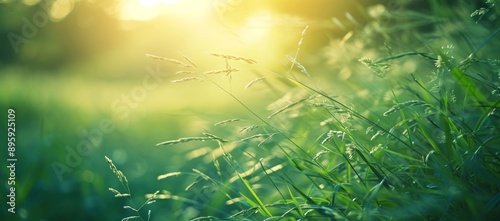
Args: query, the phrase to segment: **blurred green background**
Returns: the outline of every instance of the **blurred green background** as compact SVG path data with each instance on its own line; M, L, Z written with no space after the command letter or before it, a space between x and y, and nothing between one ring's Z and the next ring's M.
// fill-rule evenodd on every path
M157 190L182 191L186 187L167 180L157 181L157 175L175 171L188 171L192 168L203 168L209 161L188 154L201 144L189 144L172 147L155 147L156 143L181 137L198 135L203 131L210 131L215 122L233 118L252 118L249 114L228 96L209 83L173 84L169 82L180 77L174 74L179 69L174 65L147 58L146 53L181 60L180 52L195 62L200 70L225 69L225 62L207 53L215 52L239 55L258 61L252 66L236 62L233 67L243 70L237 79L221 78L221 84L232 87L235 95L242 98L256 110L265 110L266 104L259 97L267 97L266 102L282 95L263 85L256 85L254 90L244 90L244 85L267 69L284 70L291 65L284 55L295 53L303 28L309 26L300 54L300 60L325 79L336 79L323 84L336 84L340 88L356 87L355 73L346 70L338 75L327 74L332 70L344 70L329 62L333 59L352 59L357 62L358 56L371 51L360 51L364 46L359 46L353 55L337 53L330 44L341 40L352 30L360 30L373 19L366 12L407 7L423 12L432 11L432 4L453 5L452 1L393 1L371 0L350 1L338 0L291 1L165 0L106 0L0 0L0 70L1 144L6 147L6 134L7 108L16 110L16 214L7 213L7 204L2 203L2 220L119 220L129 213L123 209L124 199L114 198L108 187L120 187L119 182L105 161L104 156L110 157L118 168L124 172L130 182L133 196L142 203L144 196ZM153 212L152 220L168 220L178 216L172 201L164 200L148 206ZM366 42L376 42L383 47L383 35L371 35ZM7 194L7 170L2 170L3 194ZM483 1L475 1L467 3L471 10L480 7ZM417 46L400 40L401 51ZM417 25L418 32L431 32L425 23ZM354 92L339 90L339 94L349 94ZM327 70L316 64L328 64ZM349 84L338 79L350 79ZM377 85L356 86L365 88ZM192 181L179 181L184 184Z

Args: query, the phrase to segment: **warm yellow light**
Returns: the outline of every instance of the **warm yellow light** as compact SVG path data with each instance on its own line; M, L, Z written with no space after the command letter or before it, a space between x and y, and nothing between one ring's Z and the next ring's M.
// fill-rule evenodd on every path
M192 13L192 9L197 7L199 2L194 1L170 0L121 0L121 18L124 20L140 20L144 21L151 20L155 18L161 14L166 13L172 14L177 11L181 11L184 13ZM189 6L186 10L186 6Z
M179 0L139 0L139 2L141 6L150 7L162 4L175 4L181 1Z
M248 17L242 25L241 24L237 33L240 39L247 43L254 44L260 43L264 39L267 37L273 27L272 28L273 14L268 11L262 11Z

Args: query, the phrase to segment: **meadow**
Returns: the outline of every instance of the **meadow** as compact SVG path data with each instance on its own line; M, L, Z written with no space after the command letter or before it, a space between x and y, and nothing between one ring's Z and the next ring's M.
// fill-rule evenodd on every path
M303 52L301 46L308 43L307 26L297 35L296 53L284 55L290 63L278 69L262 68L254 58L225 54L211 53L207 55L220 58L225 64L206 71L201 69L185 55L180 54L177 59L149 55L150 58L180 66L178 74L189 74L170 82L191 87L206 84L214 86L239 105L244 113L232 114L220 121L213 120L213 127L204 127L191 136L167 140L156 144L162 148L174 148L190 143L198 147L185 154L194 161L201 160L203 165L158 175L159 182L172 182L185 184L148 194L144 205L164 200L172 200L178 217L194 220L495 220L499 218L499 155L498 86L500 74L498 55L495 50L499 45L497 34L500 30L482 23L482 17L495 7L490 0L489 7L461 14L469 8L459 5L447 9L437 3L431 7L433 14L426 14L406 8L388 12L381 4L367 9L365 15L373 18L367 24L349 31L343 38L331 41L325 48L326 59L310 65L307 52ZM125 188L125 192L111 189L119 197L129 197L130 191L125 175L115 167L110 158L105 158ZM147 220L142 206L129 209L138 213L128 218ZM251 93L267 106L247 103L245 93ZM249 72L255 77L244 86L238 78ZM343 22L355 23L354 19Z
M311 1L309 9L305 3L222 1L196 5L182 1L171 1L162 9L172 14L155 20L118 22L107 17L107 3L80 1L66 17L38 27L36 36L29 38L21 51L0 57L1 111L16 110L16 152L18 159L16 171L16 214L7 213L8 204L3 206L2 216L9 220L370 220L500 220L500 214L500 113L499 7L493 0L475 1L417 0L395 1L369 0L354 2ZM18 11L19 28L25 21L21 17L38 13L36 4L6 3L0 16L12 16ZM24 32L3 19L1 34ZM147 11L133 16L151 16L154 6ZM102 14L86 15L96 8L102 8ZM205 4L210 6L212 17L206 18Z

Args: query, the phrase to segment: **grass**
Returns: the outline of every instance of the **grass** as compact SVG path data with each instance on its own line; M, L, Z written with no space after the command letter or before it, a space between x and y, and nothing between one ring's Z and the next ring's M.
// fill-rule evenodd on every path
M435 26L428 36L446 34L455 23L405 9L371 22L342 40L343 48L360 40L366 42L364 50L375 50L379 58L360 56L359 61L347 61L341 65L362 73L350 78L346 84L375 85L364 88L369 93L359 94L355 85L348 93L355 96L337 96L338 89L324 83L330 78L312 72L299 58L301 45L308 40L306 30L298 35L299 43L294 56L286 55L291 67L279 71L258 67L264 72L247 84L248 91L261 82L277 92L286 89L281 100L264 100L270 104L266 115L248 105L235 94L232 82L259 62L250 58L218 53L209 54L225 61L225 68L209 71L200 70L194 61L181 54L185 62L155 55L147 55L151 58L179 65L179 73L193 75L171 81L175 83L185 83L192 80L210 82L245 109L252 117L232 118L214 122L213 132L200 132L202 136L178 138L161 142L157 146L181 145L188 142L200 142L200 148L188 153L196 158L203 158L206 164L188 171L172 171L158 176L158 180L168 180L185 186L184 191L174 193L164 190L147 196L149 203L153 199L167 199L177 202L172 209L180 219L203 220L494 220L500 219L500 162L499 109L500 62L493 51L482 49L499 47L497 30L490 30L462 15L457 15L466 27L484 34L476 34L462 30L448 35L449 40L438 39L426 41L409 51L401 44L421 40L424 34L394 32L398 27L384 26L385 22L397 22L397 13L408 13L406 19L414 17L416 28L431 24ZM366 32L385 40L384 46L367 39ZM492 7L471 14L484 16ZM132 209L139 214L128 218L141 218L139 211L142 207ZM414 64L410 71L405 70L405 64ZM107 159L120 180L120 173ZM124 185L127 194L131 194L128 186Z
M112 161L112 160L107 157L105 157L106 162L108 163L112 172L116 175L122 186L125 192L123 193L113 188L109 188L110 191L115 194L115 197L120 198L127 198L132 204L124 206L124 208L133 212L133 215L126 217L121 220L125 221L129 220L138 219L144 221L143 217L141 215L141 211L146 205L151 204L155 202L154 198L155 198L158 191L153 194L143 204L138 207L136 205L133 198L127 177L123 173L123 172L118 169ZM149 221L151 216L151 210L148 210L147 216L148 218L146 220Z

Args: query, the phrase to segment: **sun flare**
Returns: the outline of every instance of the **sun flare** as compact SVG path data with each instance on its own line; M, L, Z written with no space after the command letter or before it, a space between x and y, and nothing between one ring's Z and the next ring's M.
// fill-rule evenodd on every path
M175 4L181 1L179 0L139 0L139 4L142 6L149 7L155 6L163 4Z
M171 17L172 18L176 17L177 18L181 17L184 18L186 14L190 14L190 18L204 16L208 12L210 12L210 7L211 5L209 1L194 1L172 0L121 0L121 14L120 16L122 20L137 20L146 21L154 19L163 14Z
M165 7L168 7L176 5L182 1L180 0L123 0L121 10L121 18L125 20L150 20L155 18L165 10Z

